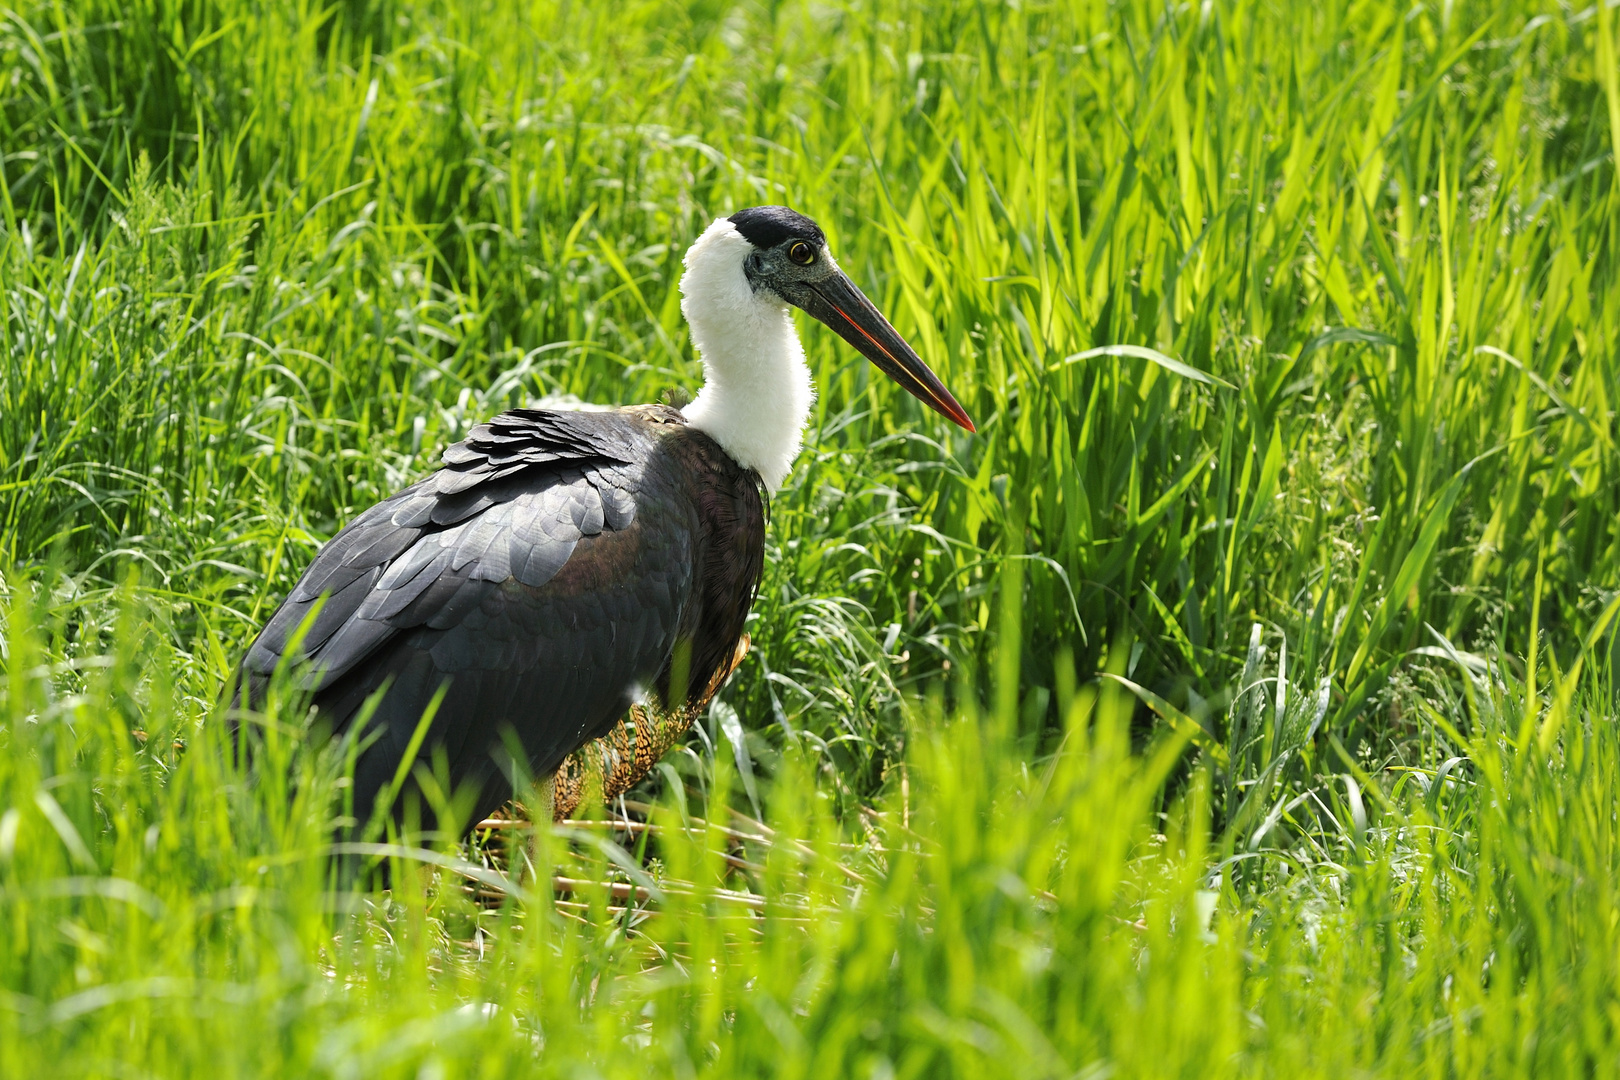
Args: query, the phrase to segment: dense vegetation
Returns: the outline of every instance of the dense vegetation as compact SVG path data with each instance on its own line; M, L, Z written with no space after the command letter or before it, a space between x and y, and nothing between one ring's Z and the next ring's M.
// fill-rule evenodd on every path
M1620 590L1620 178L1620 67L1610 6L1375 2L580 4L496 0L26 0L0 17L0 1073L70 1075L1082 1075L1612 1072L1620 1058L1620 706L1612 693ZM234 660L322 541L370 502L424 473L471 424L514 404L648 401L698 380L675 289L686 244L716 215L759 202L789 202L822 222L840 259L981 422L971 437L922 409L814 323L801 326L821 394L805 454L774 506L753 651L704 727L648 783L632 830L584 824L542 842L525 869L518 829L397 839L390 892L331 887L325 821L342 763L302 748L296 700L271 713L271 756L247 777L222 748L215 700Z

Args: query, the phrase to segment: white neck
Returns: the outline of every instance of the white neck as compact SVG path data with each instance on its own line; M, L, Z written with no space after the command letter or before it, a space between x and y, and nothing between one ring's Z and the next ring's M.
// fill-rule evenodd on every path
M753 247L728 220L719 219L698 238L684 258L686 270L681 282L682 310L690 327L692 341L704 364L705 384L694 400L683 411L690 425L708 434L739 464L757 471L769 491L775 493L790 471L815 397L809 371L786 303L768 291L755 292L744 274L743 263Z

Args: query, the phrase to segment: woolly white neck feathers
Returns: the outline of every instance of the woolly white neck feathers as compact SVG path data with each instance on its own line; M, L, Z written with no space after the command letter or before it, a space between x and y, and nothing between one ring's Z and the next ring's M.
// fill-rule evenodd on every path
M787 304L768 290L754 291L744 272L744 261L754 248L728 219L718 219L697 239L684 258L686 270L681 282L682 310L704 367L705 381L701 390L683 412L689 424L709 435L739 464L756 470L771 493L776 492L791 470L814 399L809 371Z

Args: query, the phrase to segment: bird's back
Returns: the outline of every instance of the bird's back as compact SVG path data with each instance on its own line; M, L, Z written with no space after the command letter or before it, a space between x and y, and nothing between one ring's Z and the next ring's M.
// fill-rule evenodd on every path
M425 765L442 760L451 783L475 788L474 813L486 813L510 795L513 774L546 777L575 749L601 735L642 695L668 700L672 665L689 686L703 687L731 659L762 571L764 511L760 482L670 408L646 406L608 412L513 411L480 426L444 454L446 468L364 512L323 548L243 661L250 706L259 703L272 674L289 657L306 666L300 678L333 734L348 734L370 699L378 698L361 735L373 740L357 762L353 806L362 823L408 753L425 708L442 694L415 758Z

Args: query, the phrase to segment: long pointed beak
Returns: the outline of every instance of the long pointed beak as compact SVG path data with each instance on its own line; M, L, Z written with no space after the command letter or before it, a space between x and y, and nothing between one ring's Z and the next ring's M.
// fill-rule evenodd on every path
M973 421L940 380L879 311L841 270L820 282L800 286L804 291L794 298L798 305L831 328L904 389L939 413L971 433L976 430Z

